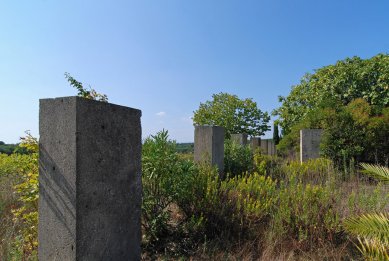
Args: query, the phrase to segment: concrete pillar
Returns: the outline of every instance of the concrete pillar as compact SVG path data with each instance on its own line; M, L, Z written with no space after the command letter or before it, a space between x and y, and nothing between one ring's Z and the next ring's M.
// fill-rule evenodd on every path
M320 156L320 147L321 137L323 130L321 129L304 129L300 130L300 161L303 162L308 160L309 159L319 158Z
M273 140L269 140L267 141L268 147L268 155L274 155L274 144Z
M39 241L38 254L39 260L141 260L141 194L142 190L141 177L141 110L95 101L78 97L66 97L61 98L40 100L39 127L40 134L39 159L39 218L38 235Z
M247 145L248 142L247 141L248 135L246 134L231 134L231 140L236 143L240 145Z
M252 137L250 140L250 145L253 152L255 152L259 147L260 149L261 143L261 138L257 137Z
M195 162L209 162L212 166L216 165L218 168L220 174L222 175L224 168L224 139L225 131L223 127L215 126L195 126L194 152L194 158Z
M261 142L261 152L265 155L269 154L268 153L268 140L266 139L262 139Z

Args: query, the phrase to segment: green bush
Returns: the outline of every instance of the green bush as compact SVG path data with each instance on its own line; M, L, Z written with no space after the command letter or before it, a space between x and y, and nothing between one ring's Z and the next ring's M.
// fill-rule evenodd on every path
M334 166L332 161L327 159L321 158L317 159L311 159L307 161L302 163L299 161L291 161L286 163L282 165L281 172L284 174L283 179L288 182L291 179L297 179L299 182L307 184L307 183L314 184L332 184L340 177Z
M235 201L238 212L242 214L242 222L249 223L256 223L263 220L263 218L270 214L274 208L277 198L276 182L269 177L256 173L251 174L244 174L241 176L237 176L222 182L221 186L221 190L227 194L229 201Z
M147 138L144 142L142 149L142 175L143 193L142 216L142 224L145 229L144 236L148 242L158 241L159 237L169 232L169 227L168 223L169 217L168 206L172 203L173 199L175 182L177 178L177 172L179 167L177 163L178 158L177 156L175 143L169 140L167 131L162 130L155 135Z
M288 182L281 182L279 192L279 200L273 217L271 234L273 238L280 242L291 241L302 250L310 250L324 243L330 243L334 241L336 233L340 230L340 222L335 209L336 201L336 192L329 186L306 184L300 181L296 174L292 174L289 178Z
M263 175L272 177L274 179L279 180L284 177L281 171L282 161L280 157L263 154L262 154L260 150L258 149L254 154L254 170L260 174Z
M15 260L21 259L26 260L36 260L38 242L37 237L38 209L38 146L37 139L28 134L22 140L20 146L30 153L24 155L18 154L12 154L8 156L4 154L0 154L0 181L2 186L8 185L0 194L0 218L1 216L0 248L2 251L0 258ZM3 228L3 221L7 225ZM11 195L4 193L11 192ZM8 219L12 215L12 220Z
M231 177L239 175L246 172L252 172L253 168L253 154L249 146L240 145L235 142L231 140L226 140L224 146L224 171Z
M193 181L191 191L185 201L185 205L178 203L182 207L188 218L187 228L192 238L197 238L200 240L205 236L209 239L216 238L223 238L227 241L236 237L249 236L249 233L255 232L255 227L269 216L276 200L276 182L269 177L266 177L257 173L249 174L245 174L224 180L220 180L217 169L201 165L197 169L197 173L193 177Z

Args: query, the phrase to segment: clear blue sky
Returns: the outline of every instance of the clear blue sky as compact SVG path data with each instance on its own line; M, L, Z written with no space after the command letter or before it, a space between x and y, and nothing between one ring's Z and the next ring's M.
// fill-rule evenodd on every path
M279 106L277 95L288 95L292 85L297 84L305 73L353 55L368 58L382 52L387 53L389 46L389 1L298 1L275 0L257 1L181 1L162 0L148 1L108 1L2 0L0 6L0 139L13 144L29 129L33 135L38 135L38 99L45 98L76 95L76 90L70 87L64 77L64 72L68 72L78 80L108 95L110 102L140 109L143 113L142 124L144 137L164 128L169 130L170 136L180 142L193 141L193 127L190 119L200 103L210 99L212 94L222 92L236 94L241 98L253 98L262 110L270 111Z

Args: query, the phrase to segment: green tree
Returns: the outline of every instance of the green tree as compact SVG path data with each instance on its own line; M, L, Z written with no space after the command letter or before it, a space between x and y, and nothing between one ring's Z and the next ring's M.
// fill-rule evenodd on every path
M389 54L379 54L369 59L362 59L358 57L349 58L339 61L333 65L326 66L317 70L312 74L305 74L301 80L300 84L293 86L289 95L286 97L279 96L279 100L283 104L272 113L279 116L279 122L284 134L288 134L293 126L303 119L309 112L316 109L324 102L329 99L336 100L341 104L346 105L355 99L362 98L372 105L376 105L380 107L385 107L389 105Z
M279 131L278 125L276 122L273 126L273 140L276 146L277 145L278 145L280 140Z
M212 101L207 101L204 103L200 103L199 109L194 112L193 120L195 125L215 125L224 127L226 131L226 136L228 139L232 133L245 133L251 136L258 136L262 135L269 130L268 121L269 123L270 118L267 112L263 112L257 107L257 103L250 98L244 99L239 99L238 96L225 93L219 93L212 96Z

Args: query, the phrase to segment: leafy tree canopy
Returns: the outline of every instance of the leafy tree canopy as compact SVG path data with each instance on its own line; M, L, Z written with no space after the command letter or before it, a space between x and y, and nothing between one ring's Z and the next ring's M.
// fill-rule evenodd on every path
M292 126L296 124L300 121L311 111L317 108L328 100L336 100L341 104L346 105L355 99L362 98L372 105L383 107L387 107L389 103L389 54L379 54L369 59L362 59L358 57L349 58L339 61L333 65L326 66L317 70L312 74L306 74L301 80L300 84L293 86L290 94L286 97L279 96L279 100L283 104L277 109L272 113L279 116L279 122L285 134L289 133Z
M195 125L215 125L224 127L226 131L226 136L228 139L232 133L245 133L251 136L259 136L264 134L269 128L268 123L270 118L267 112L263 112L257 107L257 103L250 98L244 99L239 99L238 96L225 93L219 93L212 96L212 101L207 101L204 103L200 103L200 106L198 110L194 112L193 120Z

